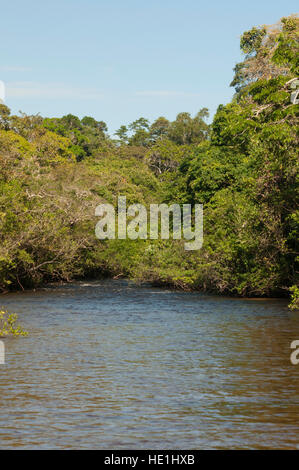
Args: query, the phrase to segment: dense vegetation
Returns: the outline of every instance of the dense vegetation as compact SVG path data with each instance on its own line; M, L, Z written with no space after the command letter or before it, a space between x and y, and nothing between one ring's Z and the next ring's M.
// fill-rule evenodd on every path
M91 117L79 118L70 114L61 118L43 118L39 116L12 116L6 106L0 105L0 289L33 287L44 282L96 276L121 276L184 288L199 289L245 296L284 295L296 284L296 270L298 229L297 186L298 105L291 102L290 97L298 75L298 18L294 16L282 19L277 25L254 28L244 33L241 39L244 61L236 65L232 85L237 90L231 103L219 107L211 125L207 124L208 111L205 107L194 117L181 112L173 123L160 116L152 125L145 117L120 128L113 137L109 137L106 124ZM204 203L204 244L202 250L186 252L181 240L97 240L94 234L95 220L94 209L101 202L116 203L118 195L126 195L129 203Z
M24 331L17 323L18 316L15 314L10 314L4 310L0 310L0 338L4 338L8 336L12 336L16 337L21 336L27 336L28 332Z

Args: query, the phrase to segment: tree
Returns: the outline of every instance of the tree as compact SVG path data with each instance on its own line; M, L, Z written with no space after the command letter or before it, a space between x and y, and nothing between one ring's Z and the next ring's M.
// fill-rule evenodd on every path
M169 130L170 122L164 117L158 117L160 118L156 119L150 127L150 137L153 142L156 142L157 140L167 136L168 130Z
M5 130L9 129L10 117L10 109L5 105L0 103L0 129L5 129Z
M128 141L128 128L124 125L122 125L115 133L115 135L119 137L120 141L123 143L127 143Z
M81 123L83 126L87 126L98 130L99 131L103 133L108 131L108 129L107 124L103 121L98 121L94 119L95 118L88 116L86 116L81 119Z
M208 112L207 108L202 108L193 119L189 113L185 112L177 114L176 120L171 123L167 133L168 138L179 145L184 145L200 143L207 138L208 134L209 127L205 120L208 116Z
M149 120L142 117L129 124L129 130L133 131L131 132L136 132L140 130L148 130L149 128Z

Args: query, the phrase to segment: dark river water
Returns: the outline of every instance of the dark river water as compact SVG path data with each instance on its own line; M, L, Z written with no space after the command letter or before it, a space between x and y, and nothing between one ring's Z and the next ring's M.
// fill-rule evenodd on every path
M299 337L299 314L289 312L285 300L245 300L171 291L150 287L137 287L122 281L103 281L88 283L80 283L30 292L11 294L0 297L0 304L12 312L18 313L20 322L30 333L29 338L5 339L6 363L0 366L0 447L26 449L234 449L299 448L299 367L290 363L290 343Z

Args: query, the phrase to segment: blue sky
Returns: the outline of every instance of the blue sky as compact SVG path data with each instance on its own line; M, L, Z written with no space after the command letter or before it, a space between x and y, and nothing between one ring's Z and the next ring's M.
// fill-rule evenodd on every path
M79 116L90 115L107 123L111 134L122 124L127 124L142 116L152 121L161 115L173 120L179 112L186 111L195 114L201 107L208 107L212 115L219 104L229 102L234 92L229 86L233 74L232 67L240 60L239 41L241 33L255 25L275 23L279 18L296 12L297 2L291 0L287 2L263 0L240 1L162 0L55 0L44 2L35 0L2 2L1 10L0 79L6 83L6 103L15 114L20 110L28 114L39 113L43 116L61 116L70 112Z

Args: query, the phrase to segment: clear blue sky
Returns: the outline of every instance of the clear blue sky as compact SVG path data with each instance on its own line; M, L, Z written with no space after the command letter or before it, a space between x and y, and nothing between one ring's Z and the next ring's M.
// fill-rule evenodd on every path
M107 123L110 132L114 132L121 124L127 124L142 116L152 120L161 115L173 120L177 113L184 111L194 114L202 107L208 107L213 115L219 103L226 103L231 99L233 91L229 86L233 74L232 67L240 60L239 41L241 33L255 25L275 23L279 18L296 12L297 2L291 0L287 2L271 0L228 1L174 0L54 0L45 2L38 0L12 0L1 4L0 79L6 83L7 91L6 103L15 114L20 110L28 114L39 113L43 116L61 116L70 112L79 116L90 115Z

